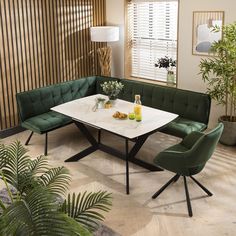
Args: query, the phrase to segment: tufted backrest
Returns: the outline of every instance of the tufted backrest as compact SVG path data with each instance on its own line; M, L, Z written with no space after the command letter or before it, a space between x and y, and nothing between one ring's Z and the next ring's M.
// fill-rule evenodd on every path
M86 77L88 78L83 78L76 80L61 83L28 91L20 93L16 95L21 122L31 117L44 113L48 112L52 107L72 100L91 95L96 93L96 77Z
M195 141L186 153L186 157L184 165L186 166L183 169L185 173L185 174L190 175L196 174L200 172L204 167L206 163L211 157L214 152L214 151L223 131L224 126L223 123L219 123L214 129L207 133L203 133L202 137L199 134L202 132L193 132L186 137L182 142L183 145L185 145L186 139L192 138L189 136L197 135L199 135L199 138ZM178 158L178 154L177 152L177 156Z
M133 102L135 94L140 94L141 98L142 104L166 111L176 113L181 117L206 124L208 124L211 102L210 96L206 94L185 90L169 87L151 84L147 83L123 79L120 81L124 84L124 88L120 94L120 98L129 101Z
M191 166L196 166L205 164L210 158L212 155L220 138L223 131L224 126L223 123L219 123L216 127L209 132L204 134L201 138L199 138L191 148L189 152L191 153L188 159L188 165ZM184 144L184 139L183 142Z
M135 94L140 94L142 102L144 105L175 113L182 117L207 124L209 117L211 101L209 95L201 93L184 90L142 82L124 79L102 77L96 76L98 77L88 77L49 86L17 94L17 99L20 117L22 122L23 121L33 116L47 112L54 106L76 99L98 93L103 93L101 86L102 83L109 80L115 80L120 81L124 84L124 88L120 93L119 98L132 102L134 101Z

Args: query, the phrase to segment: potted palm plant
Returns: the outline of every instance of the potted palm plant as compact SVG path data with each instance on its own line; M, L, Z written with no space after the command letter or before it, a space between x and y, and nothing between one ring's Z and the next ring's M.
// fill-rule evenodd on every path
M102 212L109 211L111 204L111 195L105 191L91 192L87 192L69 195L65 198L65 194L70 181L70 175L68 171L65 167L58 167L54 168L50 167L45 156L41 156L33 160L26 155L27 151L19 142L15 142L7 146L0 144L0 182L2 181L5 186L5 194L0 193L0 236L22 236L38 236L42 235L53 236L71 235L72 236L91 236L93 232L99 226L98 221L104 219Z
M213 43L211 47L211 51L215 57L208 58L206 59L202 59L200 63L200 73L202 76L203 81L207 83L207 91L214 100L225 107L225 114L219 118L219 121L224 123L224 130L220 140L221 143L228 145L236 145L236 21L235 23L229 24L222 27L222 39ZM217 26L213 28L214 33L220 30Z

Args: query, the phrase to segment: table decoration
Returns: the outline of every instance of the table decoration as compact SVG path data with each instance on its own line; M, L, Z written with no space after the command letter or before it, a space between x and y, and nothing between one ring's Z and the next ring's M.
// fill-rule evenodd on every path
M175 76L173 69L175 66L176 68L176 60L172 59L171 57L165 56L166 57L159 58L157 64L156 62L155 67L161 68L165 68L167 71L167 84L171 86L175 84L176 83Z
M115 81L107 81L109 82L105 82L102 84L101 85L102 88L104 93L108 96L109 100L109 101L114 102L114 100L116 100L119 94L120 93L124 86L121 82Z

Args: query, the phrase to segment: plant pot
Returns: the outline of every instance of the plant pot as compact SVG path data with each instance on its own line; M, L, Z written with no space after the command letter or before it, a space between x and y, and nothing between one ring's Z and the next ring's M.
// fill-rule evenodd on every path
M232 146L236 145L236 122L231 122L226 119L224 116L219 118L219 122L222 122L224 125L224 129L220 139L220 143L227 145Z
M112 95L108 95L109 100L116 100L117 98L117 96Z
M115 96L108 96L109 100L112 105L113 106L114 106L117 100L117 97Z

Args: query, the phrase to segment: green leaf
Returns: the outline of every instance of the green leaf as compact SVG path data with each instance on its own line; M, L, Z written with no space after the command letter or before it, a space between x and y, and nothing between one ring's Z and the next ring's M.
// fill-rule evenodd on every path
M81 194L78 194L76 198L75 192L71 197L70 193L62 206L62 211L64 212L86 227L90 230L94 230L96 229L98 225L98 221L103 221L104 217L101 213L97 212L97 210L105 212L107 212L110 210L111 202L111 194L106 192L98 191L100 192L90 193L84 192L81 197Z
M5 176L8 183L9 183L17 189L20 189L21 177L26 171L29 161L29 157L25 155L27 151L20 143L21 142L17 141L4 148L5 149L6 161L5 167L4 165L3 170L4 176Z
M5 227L1 227L0 231L1 235L26 235L39 236L46 235L50 236L65 235L92 235L79 224L71 218L61 212L58 211L58 206L55 202L55 199L53 195L49 190L44 187L40 187L33 190L26 196L24 200L17 201L13 203L10 207L5 210L1 218L1 222L4 222Z
M7 160L7 154L6 149L4 145L5 144L0 143L0 170L6 166Z
M236 22L233 23L226 25L222 27L222 39L213 43L211 49L215 56L210 58L205 59L201 59L199 67L200 67L200 73L204 82L207 83L207 91L213 99L217 101L218 104L222 104L226 107L225 114L226 116L229 109L231 118L235 113L236 101L236 94L235 92L236 88L236 84L235 80L236 76ZM219 32L219 27L214 27L212 32Z
M48 171L49 167L48 166L48 162L47 157L46 157L42 155L42 156L37 157L35 160L30 160L29 163L28 167L29 171L32 175L35 175L43 173L46 171Z
M50 168L46 157L41 156L32 161L26 154L27 150L17 141L8 146L0 145L0 165L6 184L12 185L16 191L16 194L12 196L12 204L6 207L0 199L0 206L3 212L0 218L0 235L5 236L30 236L45 235L49 236L70 235L79 235L86 236L92 234L88 231L96 228L98 220L103 220L104 216L98 211L105 212L110 210L111 202L111 195L105 192L87 193L69 196L67 201L61 206L55 200L58 194L64 194L68 188L69 183L71 179L69 172L65 167ZM10 188L8 188L8 193L11 194Z
M49 189L54 193L59 194L65 194L66 190L68 189L69 183L71 180L71 178L68 170L64 167L59 167L55 168L52 168L50 169L46 172L39 178L42 185L47 187Z

